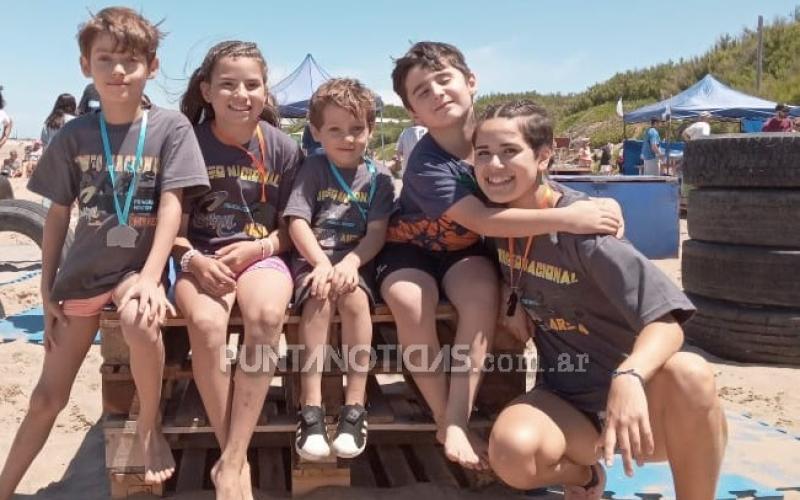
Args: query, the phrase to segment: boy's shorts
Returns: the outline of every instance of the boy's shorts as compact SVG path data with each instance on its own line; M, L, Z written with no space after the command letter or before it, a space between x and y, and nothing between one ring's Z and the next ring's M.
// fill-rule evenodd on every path
M478 242L467 248L455 251L431 251L409 243L387 243L377 257L377 270L376 283L379 291L383 282L391 273L403 269L418 269L433 277L440 289L440 295L446 296L442 286L443 279L451 267L467 257L480 256L489 258L493 263L495 259L490 254L483 242Z
M80 317L90 317L97 316L101 313L105 306L111 303L113 289L112 291L104 292L95 296L83 299L68 299L63 301L62 306L63 313L67 316Z
M294 281L294 292L292 309L297 313L301 313L303 305L310 295L310 286L303 286L303 283L306 278L313 270L312 266L305 261L293 259ZM376 290L375 283L375 268L374 261L370 261L359 268L359 280L358 287L366 293L369 303L370 311L374 311L376 302L374 290ZM331 264L336 265L346 254L340 256L331 258Z

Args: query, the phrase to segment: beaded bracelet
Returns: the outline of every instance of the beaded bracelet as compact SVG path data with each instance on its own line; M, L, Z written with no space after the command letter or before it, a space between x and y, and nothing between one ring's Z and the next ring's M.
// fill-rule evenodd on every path
M645 381L643 377L633 368L625 370L615 370L611 373L612 379L620 375L631 375L637 378L644 387L645 385Z

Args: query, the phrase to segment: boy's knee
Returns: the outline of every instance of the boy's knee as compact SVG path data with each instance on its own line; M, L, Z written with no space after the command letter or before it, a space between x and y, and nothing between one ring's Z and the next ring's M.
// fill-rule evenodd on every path
M337 308L340 314L353 317L363 314L369 314L369 301L365 292L360 288L357 289L351 293L346 294L340 297L337 301Z
M29 414L38 415L56 416L65 408L68 402L69 394L57 394L50 389L45 388L38 384L31 395L29 406Z
M157 343L160 339L160 328L155 321L149 324L146 317L138 313L134 305L130 303L120 315L120 325L123 336L127 344L131 346L149 347Z

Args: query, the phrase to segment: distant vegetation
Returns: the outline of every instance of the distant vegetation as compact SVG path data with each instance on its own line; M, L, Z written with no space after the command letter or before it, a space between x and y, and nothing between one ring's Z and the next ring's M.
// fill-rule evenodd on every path
M583 92L567 94L541 94L534 92L511 94L495 94L479 97L476 107L480 110L490 103L511 98L527 98L535 100L547 107L557 118L557 134L562 135L591 137L594 146L621 141L623 132L621 120L615 113L616 102L622 96L626 112L666 98L684 90L709 73L735 89L771 100L800 104L800 6L787 17L765 21L763 67L761 91L756 92L756 68L757 34L754 29L746 29L736 36L728 34L720 36L714 46L704 54L687 60L670 61L648 68L628 71L616 74L607 81L593 85ZM628 137L636 136L639 129L628 126ZM724 125L716 125L721 129L731 128Z

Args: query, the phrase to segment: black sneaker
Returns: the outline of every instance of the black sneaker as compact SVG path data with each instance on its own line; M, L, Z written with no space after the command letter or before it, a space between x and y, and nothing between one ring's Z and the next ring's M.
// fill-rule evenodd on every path
M324 418L324 410L319 406L303 405L301 409L298 413L298 421L296 433L296 440L295 444L298 455L304 459L312 461L317 461L329 456L331 451L328 442Z
M336 434L332 443L332 447L337 456L341 458L353 458L362 453L365 448L367 439L367 412L363 406L359 404L353 405L346 405L341 408Z

